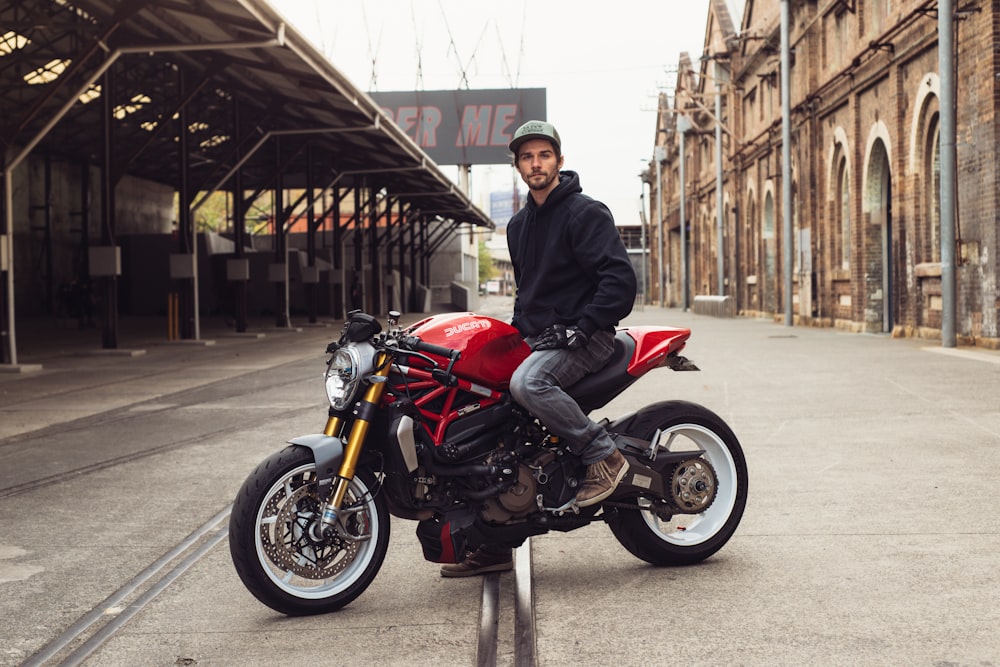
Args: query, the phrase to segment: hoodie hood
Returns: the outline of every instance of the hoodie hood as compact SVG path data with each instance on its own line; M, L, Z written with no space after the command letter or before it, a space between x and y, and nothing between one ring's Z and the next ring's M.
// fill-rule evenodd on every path
M541 209L549 209L557 205L559 201L564 199L575 193L582 193L582 188L578 173L570 170L559 171L559 182L552 192L550 192L544 203L540 207L536 204L534 198L529 194L525 207L536 210Z

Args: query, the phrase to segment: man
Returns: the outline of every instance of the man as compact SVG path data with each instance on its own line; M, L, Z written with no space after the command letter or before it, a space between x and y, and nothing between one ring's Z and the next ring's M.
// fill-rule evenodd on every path
M628 471L628 463L605 430L588 418L564 389L602 367L613 352L614 326L631 311L637 288L635 273L607 206L583 194L578 174L561 170L564 163L559 135L552 123L531 120L517 129L509 146L514 158L514 165L531 192L526 205L511 218L506 232L518 290L512 320L533 350L512 375L510 393L589 466L576 496L576 505L587 508L609 497ZM511 549L485 544L458 564L441 566L441 576L468 576L512 568Z

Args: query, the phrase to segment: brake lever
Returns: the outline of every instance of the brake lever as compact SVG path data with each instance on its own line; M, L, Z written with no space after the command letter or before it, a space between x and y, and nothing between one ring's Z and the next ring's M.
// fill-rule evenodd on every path
M414 356L427 362L435 369L439 368L438 363L430 357L419 352L395 347L388 347L389 350L398 354L408 356Z

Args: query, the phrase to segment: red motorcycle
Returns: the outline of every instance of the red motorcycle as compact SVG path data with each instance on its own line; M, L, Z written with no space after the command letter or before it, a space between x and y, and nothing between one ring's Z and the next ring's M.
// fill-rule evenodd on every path
M386 331L371 314L352 312L338 341L329 345L325 382L330 408L324 433L294 437L287 447L264 460L248 477L234 501L228 539L235 568L247 589L265 605L288 615L324 613L349 604L371 584L382 564L389 543L391 515L414 521L425 558L434 562L456 562L480 544L518 545L529 537L553 530L568 531L602 520L620 543L635 556L657 566L692 564L712 556L734 535L746 505L748 477L745 458L737 437L719 416L698 404L676 400L653 403L630 414L602 422L631 466L612 496L600 504L580 509L573 500L587 468L523 406L514 403L507 389L511 375L530 350L516 329L503 321L470 313L433 316L405 329L398 325L399 313L391 312ZM690 329L661 327L622 327L616 333L614 353L605 366L567 389L586 412L601 408L652 369L699 370L680 353L690 335Z

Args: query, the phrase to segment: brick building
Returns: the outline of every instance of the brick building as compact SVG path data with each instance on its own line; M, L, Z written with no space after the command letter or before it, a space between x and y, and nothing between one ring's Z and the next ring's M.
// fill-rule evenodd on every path
M780 0L745 0L738 31L726 0L711 0L702 55L696 61L681 53L675 91L661 94L653 159L645 176L651 187L651 272L663 272L663 291L655 278L651 283L652 300L678 306L698 295L727 295L744 316L778 317L786 311L785 215L791 215L792 309L795 323L932 338L941 336L942 312L938 129L939 87L937 0L792 0L789 4L792 211L782 211L782 114L780 94ZM976 0L955 7L955 79L958 83L956 229L957 332L960 342L1000 348L998 275L996 117L998 95L996 5ZM681 252L681 200L685 207L687 256ZM682 294L684 263L688 273L688 296ZM659 242L658 205L666 244Z

